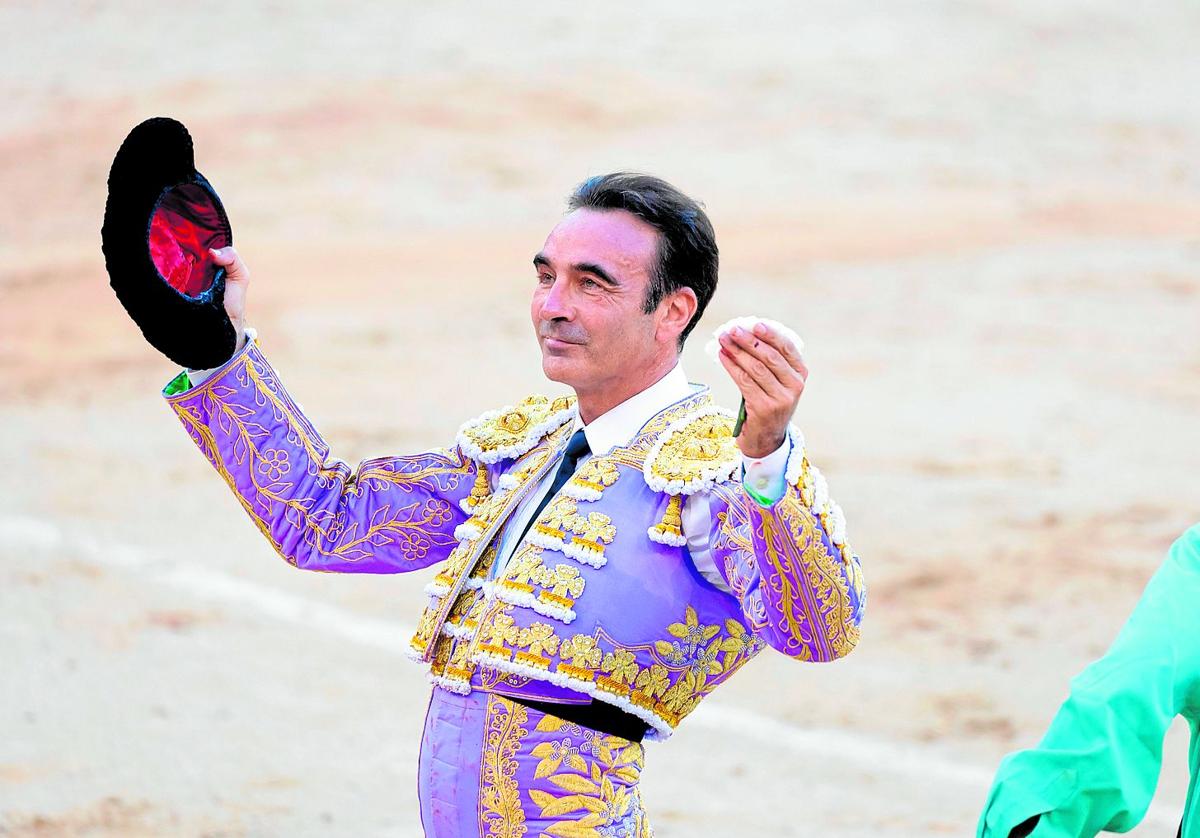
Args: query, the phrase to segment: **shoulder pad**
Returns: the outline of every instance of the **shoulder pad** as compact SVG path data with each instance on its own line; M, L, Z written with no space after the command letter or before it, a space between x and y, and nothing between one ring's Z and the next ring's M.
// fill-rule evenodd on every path
M533 395L522 400L518 404L487 412L461 426L457 435L457 443L465 455L481 463L489 464L521 456L530 450L547 435L576 416L575 397L559 397L552 399L542 395Z
M740 464L740 454L733 437L735 414L722 408L708 406L687 414L674 421L658 435L643 464L643 473L648 486L659 492L688 495L711 488L715 484L732 479Z

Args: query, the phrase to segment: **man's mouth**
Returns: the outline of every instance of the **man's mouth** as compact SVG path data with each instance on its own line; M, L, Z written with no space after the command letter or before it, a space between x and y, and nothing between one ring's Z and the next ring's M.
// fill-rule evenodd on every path
M542 339L548 348L560 348L572 346L581 345L580 343L552 336L547 336Z

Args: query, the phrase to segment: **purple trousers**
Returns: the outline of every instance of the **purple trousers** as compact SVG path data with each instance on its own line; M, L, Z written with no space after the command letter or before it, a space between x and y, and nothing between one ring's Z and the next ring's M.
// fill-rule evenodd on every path
M495 693L475 691L465 696L434 687L427 714L419 760L418 789L423 827L427 838L471 838L489 836L520 838L548 834L640 838L652 835L642 804L638 782L644 761L642 745L551 716Z

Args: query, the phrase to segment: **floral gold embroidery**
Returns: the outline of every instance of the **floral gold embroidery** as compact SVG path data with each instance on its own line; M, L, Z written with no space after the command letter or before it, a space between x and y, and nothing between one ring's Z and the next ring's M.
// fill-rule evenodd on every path
M523 649L527 649L531 654L540 655L544 652L553 655L558 651L560 643L559 639L550 625L540 622L534 622L528 627L520 631L515 644Z
M636 689L651 699L657 698L665 691L669 684L668 670L662 664L654 664L642 670L637 676L634 682Z
M618 480L620 473L614 461L601 457L594 457L579 468L564 488L564 493L573 498L586 501L599 500L604 490L614 484Z
M539 808L541 817L549 819L577 813L576 817L555 821L545 828L545 834L567 838L603 838L607 836L648 836L650 832L637 785L644 762L644 753L640 745L618 737L587 731L586 750L575 742L575 737L583 734L579 727L547 714L538 723L535 729L541 733L565 733L562 739L538 743L530 753L539 760L534 773L564 792L558 793L536 788L528 790L530 799Z
M570 660L571 664L577 667L588 667L594 669L601 664L602 655L595 638L585 635L575 635L568 640L563 642L560 651L560 656L565 659Z
M609 674L613 680L619 683L632 683L637 676L639 668L636 661L636 656L627 649L618 649L605 655L600 667L602 671Z
M530 732L523 726L529 721L527 708L502 696L492 693L488 699L484 744L480 765L480 785L479 798L481 831L495 838L523 838L527 832L526 821L516 777L519 765L516 758L521 748L522 739Z

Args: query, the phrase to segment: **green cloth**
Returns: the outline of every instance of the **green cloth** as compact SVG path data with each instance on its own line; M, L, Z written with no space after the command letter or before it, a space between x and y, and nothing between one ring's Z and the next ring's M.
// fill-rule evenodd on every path
M190 378L186 371L182 371L165 386L163 393L164 395L170 397L186 391L191 388Z
M1166 560L1149 582L1140 601L1108 652L1072 680L1068 696L1037 748L1012 753L1001 763L978 826L977 838L1006 838L1013 828L1037 813L1042 815L1031 835L1035 838L1093 836L1100 831L1127 832L1142 820L1154 793L1161 767L1163 737L1177 714L1188 720L1192 732L1189 760L1191 778L1184 819L1183 838L1200 838L1196 789L1200 749L1200 525L1190 529L1171 547Z

